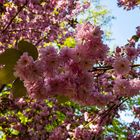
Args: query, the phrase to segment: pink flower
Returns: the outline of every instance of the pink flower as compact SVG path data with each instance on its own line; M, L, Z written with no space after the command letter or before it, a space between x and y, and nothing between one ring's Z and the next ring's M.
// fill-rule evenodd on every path
M33 65L34 60L33 59L31 56L28 56L28 53L23 53L23 54L17 62L17 64L14 69L15 70L14 74L16 77L20 77L21 81L22 80L28 79L26 78L29 76L29 72L31 72L29 67L32 65Z
M139 26L135 29L137 29L136 33L139 38L140 36L140 26Z
M85 45L85 47L81 45L79 47L78 45L74 51L73 59L73 63L74 61L78 66L78 67L84 71L86 70L86 71L92 68L92 67L95 62L95 60L90 58L90 56L85 52L87 52L86 47Z
M132 80L130 80L130 84L132 89L131 96L132 96L136 95L140 93L140 79L136 79L136 78Z
M67 129L64 127L58 126L60 127L56 127L50 135L48 139L49 140L66 140L68 136L68 132L64 129Z
M125 58L120 57L116 58L116 59L113 64L112 66L113 66L115 72L120 75L124 75L128 73L129 73L129 72L131 69L129 60Z
M26 53L23 53L23 54L17 62L17 64L14 69L15 69L14 75L17 77L18 77L22 80L27 81L35 81L39 79L42 75L42 71L41 64L39 67L38 62L39 61L36 61L34 62L33 58Z
M46 59L49 57L54 56L52 55L57 55L57 50L53 47L45 47L47 48L42 48L39 50L40 54L40 58L45 58L43 59L47 58Z
M88 71L88 70L92 69L93 63L94 62L90 59L81 59L83 60L79 61L79 65L80 67L84 72L84 70Z
M131 92L132 92L131 87L128 80L124 79L117 79L116 81L115 79L114 90L115 94L119 95L123 96L122 95L127 97L128 96L129 96Z
M92 140L93 136L94 136L93 132L89 130L84 128L80 128L80 126L76 128L75 129L75 130L73 134L74 139L79 140Z
M25 80L24 84L30 97L39 99L43 99L48 97L47 89L46 88L44 84L44 80L42 79L37 79L39 80L32 82L27 82L29 81L26 82Z
M117 47L116 46L116 51L115 49L116 53L120 53L121 52L121 48Z
M40 51L40 65L41 63L43 70L44 68L44 72L48 73L49 75L55 73L57 70L60 63L60 58L58 54L56 49L53 47L47 47L45 48L41 48Z
M60 58L62 62L67 63L68 62L73 58L74 52L75 49L71 48L65 47L61 49L60 52Z
M138 0L118 0L118 4L119 6L123 6L125 10L126 9L129 10L134 8L134 7L138 5Z
M93 60L98 59L102 59L106 57L106 54L108 50L108 47L107 46L103 44L102 39L102 35L103 33L98 26L93 26L92 24L88 23L83 23L85 24L78 25L76 29L76 37L77 45L76 50L79 51L80 55L84 56L84 60L86 57L86 59L88 58Z
M62 93L67 92L65 90L65 86L68 84L64 82L61 76L55 76L57 77L49 78L46 77L45 82L45 84L47 88L48 92L50 95L50 96L59 95L64 94Z
M31 64L32 62L33 64L33 58L30 56L29 56L27 52L24 52L20 58L17 63L17 65L23 67L23 68Z
M76 32L76 39L78 44L86 44L87 42L89 43L96 40L96 41L100 40L101 37L103 33L98 26L93 26L92 24L88 23L83 23L85 24L81 24L77 25Z
M135 59L138 55L137 49L134 47L126 47L126 53L129 60L131 60Z

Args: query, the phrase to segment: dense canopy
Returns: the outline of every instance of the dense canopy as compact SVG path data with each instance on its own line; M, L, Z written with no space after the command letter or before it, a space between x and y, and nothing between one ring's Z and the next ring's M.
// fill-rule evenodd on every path
M92 18L85 20L78 20L79 17L93 7L89 1L75 0L0 0L0 87L0 139L5 140L82 140L140 140L140 134L138 130L140 130L139 118L140 114L139 97L140 91L140 49L139 45L140 31L140 26L136 28L136 34L132 36L124 46L117 47L112 53L104 38L105 34L101 26L92 21ZM134 114L136 119L130 124L124 124L119 120L120 116L119 112L128 110L128 107ZM126 10L131 10L140 4L140 0L118 0L118 6L122 7ZM97 15L103 17L104 12Z

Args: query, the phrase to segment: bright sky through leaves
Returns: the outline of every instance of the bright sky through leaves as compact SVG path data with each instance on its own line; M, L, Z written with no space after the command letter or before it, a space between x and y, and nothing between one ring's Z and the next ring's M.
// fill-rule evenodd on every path
M101 4L105 5L106 6L110 9L112 14L116 19L114 20L112 20L112 32L113 36L112 37L114 40L112 42L113 47L115 45L123 45L127 43L127 39L131 38L131 36L135 34L136 28L136 27L140 25L140 9L136 8L133 10L127 11L122 8L119 8L117 5L117 0L101 0Z

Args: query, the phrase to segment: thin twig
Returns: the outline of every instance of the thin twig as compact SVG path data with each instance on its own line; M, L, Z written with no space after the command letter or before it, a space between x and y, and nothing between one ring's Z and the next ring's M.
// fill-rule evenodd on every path
M19 10L15 15L13 18L11 18L10 22L5 26L2 32L3 34L5 32L12 23L13 21L17 16L24 8L27 4L28 0L26 0L26 2Z
M128 101L128 98L124 98L126 99L122 100L123 101L118 104L115 104L115 103L107 109L102 112L99 114L93 119L88 122L89 123L84 126L86 127L90 124L94 122L100 117L104 118L102 120L104 120L105 116L106 117L111 114L108 114L113 110L118 109L118 107L120 107L127 99ZM121 96L118 100L121 100L122 98ZM101 123L103 121L100 122Z
M113 67L111 66L100 66L96 67L93 67L91 71L90 69L89 72L92 72L102 70L106 71L109 70L113 69ZM131 66L131 68L138 67L140 67L140 64L135 64Z

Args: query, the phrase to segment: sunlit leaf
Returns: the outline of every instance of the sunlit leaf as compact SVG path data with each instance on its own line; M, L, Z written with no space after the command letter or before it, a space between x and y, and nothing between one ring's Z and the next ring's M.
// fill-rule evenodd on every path
M20 57L21 53L17 50L13 48L9 48L11 49L8 49L4 52L1 54L0 55L0 64L5 64L8 65L6 64L11 65L15 65L17 61Z
M50 124L47 124L45 128L47 132L52 132L54 129L56 127Z
M18 116L22 124L26 125L28 121L28 119L23 113L19 112L18 111Z
M63 112L57 111L56 112L58 119L59 122L63 122L64 121L66 117L65 114L61 113Z
M70 37L66 39L64 43L64 46L70 47L74 48L72 47L75 47L76 43L75 39L71 37Z
M13 74L13 66L7 65L6 66L0 69L0 83L2 84L6 84L10 83L15 80L15 76Z

